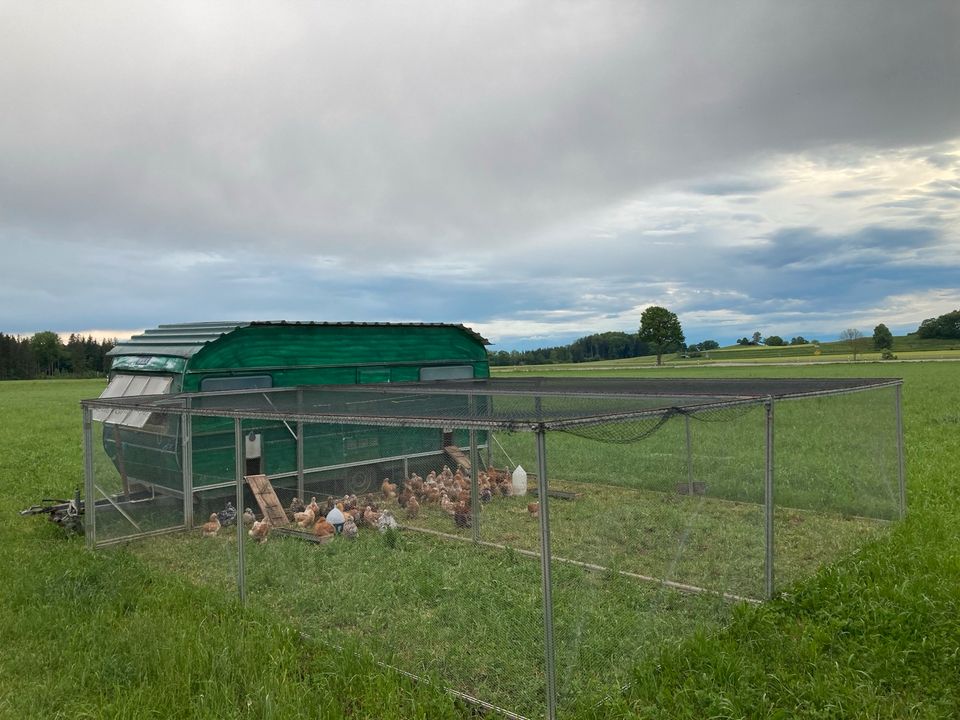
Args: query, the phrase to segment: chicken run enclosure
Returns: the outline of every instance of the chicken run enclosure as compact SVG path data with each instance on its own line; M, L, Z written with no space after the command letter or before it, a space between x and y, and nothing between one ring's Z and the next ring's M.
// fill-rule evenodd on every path
M302 629L306 642L368 654L385 665L443 688L465 701L512 718L568 717L610 701L630 682L635 669L696 632L720 629L737 604L762 602L875 538L906 511L899 379L633 379L531 378L466 380L356 386L312 386L106 398L83 401L86 496L85 533L91 549L135 541L134 551L201 584L237 594L246 608ZM227 503L260 519L271 488L282 508L315 498L320 512L291 523L278 505L264 543L250 536L249 518L223 516ZM360 529L331 536L319 519L339 504ZM200 527L219 511L226 522L203 533Z

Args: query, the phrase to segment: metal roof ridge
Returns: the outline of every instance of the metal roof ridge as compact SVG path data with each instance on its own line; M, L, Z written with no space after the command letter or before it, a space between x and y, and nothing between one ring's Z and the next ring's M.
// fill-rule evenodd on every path
M166 345L195 343L205 344L233 331L251 326L302 326L325 327L419 327L454 328L485 345L490 345L490 341L471 328L461 323L427 322L332 321L296 320L252 320L248 321L214 321L161 324L154 328L148 328L117 345L144 345L151 341L165 341Z
M462 323L426 322L394 322L372 321L289 321L285 320L277 321L261 321L255 320L249 322L248 326L276 325L336 326L375 327L436 327L457 328L476 338L486 345L491 343L476 331Z

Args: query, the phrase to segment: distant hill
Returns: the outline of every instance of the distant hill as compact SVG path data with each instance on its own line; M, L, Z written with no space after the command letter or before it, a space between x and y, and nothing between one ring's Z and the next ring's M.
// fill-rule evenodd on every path
M826 355L847 356L851 354L850 342L840 340L816 344L773 346L758 345L754 346L731 345L705 353L701 353L699 357L717 360L739 360L810 357L811 359ZM912 334L893 337L893 352L918 352L944 350L960 350L960 340L952 339L925 339ZM875 350L871 336L865 336L861 339L858 353L869 355L878 355L879 351Z
M730 362L791 362L842 361L851 359L850 344L841 340L818 344L771 346L750 346L732 345L704 352L684 352L664 356L664 363L674 367L688 365ZM960 340L928 339L919 338L915 333L902 336L894 336L893 352L903 359L946 358L960 358ZM655 366L655 356L650 354L641 356L606 359L597 358L587 361L592 369L612 369L641 366ZM857 359L872 361L880 360L880 351L874 350L871 336L863 336ZM555 360L538 363L531 359L519 364L560 370L572 365Z

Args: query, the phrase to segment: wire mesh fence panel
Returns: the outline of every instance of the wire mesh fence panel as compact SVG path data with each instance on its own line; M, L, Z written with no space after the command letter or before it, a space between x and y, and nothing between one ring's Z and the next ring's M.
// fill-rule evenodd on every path
M180 416L150 413L140 425L121 422L131 414L122 410L119 417L108 409L94 415L92 426L92 453L93 485L95 544L105 544L184 526L181 459Z
M675 414L652 433L636 433L642 438L632 442L618 441L636 430L612 423L591 428L590 437L550 432L550 481L560 500L554 504L555 522L569 522L570 532L557 532L553 552L572 559L606 567L613 566L637 574L732 594L760 597L764 549L762 497L764 462L762 413L757 411L730 416L725 422L703 423ZM735 557L728 552L732 542L739 549Z
M461 455L477 455L486 438L476 437L477 453L470 453L470 435L461 429L375 427L323 426L304 428L304 455L312 472L305 474L305 494L291 511L289 525L273 527L260 538L247 537L245 552L246 602L297 628L319 643L364 652L381 662L489 704L529 717L541 717L545 703L540 565L536 558L501 547L499 515L515 514L529 524L524 498L487 497L477 518L471 505L472 463L469 468L456 464L457 451L446 452L443 448L458 448ZM375 479L373 488L352 483L363 468ZM491 488L490 474L480 466L476 480ZM474 542L473 527L484 528L483 543Z
M186 475L183 468L184 444L180 416L171 416L177 429L177 461L175 471L166 453L144 443L141 436L134 466L124 464L135 502L117 503L131 518L122 518L110 503L105 510L102 502L97 505L95 524L98 543L121 538L136 542L135 548L138 555L200 584L221 588L225 593L236 594L238 587L237 523L242 523L242 509L236 508L236 482L227 483L225 479L235 474L235 447L232 428L216 441L215 445L200 443L201 450L188 451L197 432L212 432L206 418L191 418L186 436L188 452ZM96 483L116 500L123 496L115 494L117 479L108 489ZM185 514L184 492L187 492L192 523ZM127 454L135 436L124 436ZM151 536L147 533L167 530L178 531ZM141 531L134 529L130 520L137 522ZM191 463L200 472L190 472ZM111 461L113 468L122 463Z
M763 483L763 434L758 413L750 413L704 428L676 414L650 434L630 427L600 426L589 438L562 433L547 434L547 472L559 706L565 712L580 711L626 684L637 661L657 653L663 645L701 629L718 627L738 599L762 597L764 549L763 508L759 503L725 499L724 494L756 496ZM735 459L720 465L723 474L715 473L710 455L721 447ZM619 442L619 438L641 436L636 442ZM736 484L729 476L731 467L737 467Z
M899 514L899 486L895 389L776 403L775 416L775 538L777 587L782 589L792 582L810 575L820 566L849 554L879 533Z

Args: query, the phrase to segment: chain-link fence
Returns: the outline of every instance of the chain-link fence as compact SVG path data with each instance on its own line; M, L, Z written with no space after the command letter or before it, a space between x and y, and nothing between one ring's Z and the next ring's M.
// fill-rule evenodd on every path
M814 387L783 382L749 393L743 385L654 392L594 381L579 386L569 381L556 384L428 387L379 389L301 388L285 392L204 394L85 402L87 478L86 537L95 548L143 536L139 551L201 583L220 586L323 646L350 648L507 716L568 717L627 686L635 665L695 632L720 628L736 603L762 601L855 549L905 511L898 383L886 381Z

